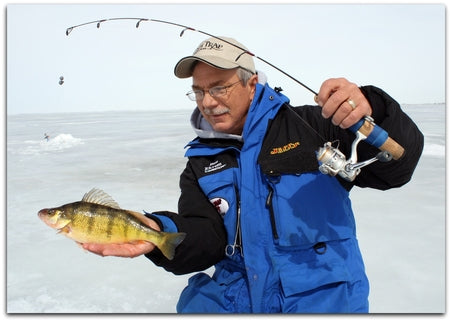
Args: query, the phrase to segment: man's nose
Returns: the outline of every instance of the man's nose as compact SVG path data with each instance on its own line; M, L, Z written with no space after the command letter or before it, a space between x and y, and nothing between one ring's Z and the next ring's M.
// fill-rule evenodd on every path
M201 101L202 105L205 107L213 107L217 105L217 100L213 97L211 96L209 92L205 92L202 100Z

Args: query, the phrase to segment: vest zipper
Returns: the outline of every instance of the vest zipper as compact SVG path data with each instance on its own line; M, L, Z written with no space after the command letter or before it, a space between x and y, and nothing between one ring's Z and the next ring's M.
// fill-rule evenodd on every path
M274 192L273 188L269 185L268 184L269 193L266 199L266 208L268 208L269 212L270 221L272 230L272 233L275 240L278 240L279 238L278 234L277 229L274 211L273 208L273 192Z

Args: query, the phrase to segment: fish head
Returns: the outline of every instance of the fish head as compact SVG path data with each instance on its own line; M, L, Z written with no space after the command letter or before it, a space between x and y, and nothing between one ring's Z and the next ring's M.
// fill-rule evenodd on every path
M57 208L53 208L43 209L38 212L38 215L40 219L50 227L54 229L58 229L58 230L63 228L71 222L71 219L67 218L65 215L64 209L61 207Z

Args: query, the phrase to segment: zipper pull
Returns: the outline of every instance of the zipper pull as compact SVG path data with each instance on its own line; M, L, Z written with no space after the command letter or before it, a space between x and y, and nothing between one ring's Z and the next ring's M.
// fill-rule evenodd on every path
M271 208L272 206L273 189L269 186L269 193L266 199L266 208Z

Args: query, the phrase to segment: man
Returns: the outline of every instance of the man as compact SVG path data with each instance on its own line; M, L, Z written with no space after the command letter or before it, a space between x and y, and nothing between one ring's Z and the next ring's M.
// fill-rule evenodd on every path
M176 311L191 313L223 313L227 312L258 313L284 312L303 313L368 312L369 286L357 241L355 223L348 194L353 186L387 189L401 186L410 180L423 148L423 136L397 103L380 89L370 86L359 87L345 79L331 79L323 82L317 97L318 106L291 107L286 96L268 86L262 73L256 72L253 60L241 43L229 38L211 38L202 42L193 55L180 60L175 68L175 75L180 78L193 77L192 90L187 95L198 104L190 120L198 137L189 144L187 165L180 178L179 213L161 212L146 214L150 227L168 232L185 232L187 236L177 249L173 260L167 260L152 243L113 245L84 245L86 249L101 255L133 257L143 254L156 264L175 274L185 274L204 270L214 265L215 272L212 278L204 273L198 273L191 277L179 300ZM385 163L377 162L365 167L353 182L319 172L316 151L327 141L339 141L339 148L348 158L355 135L347 129L368 114L395 140L406 149L402 158ZM380 150L362 141L358 148L359 159L365 160L376 155Z

